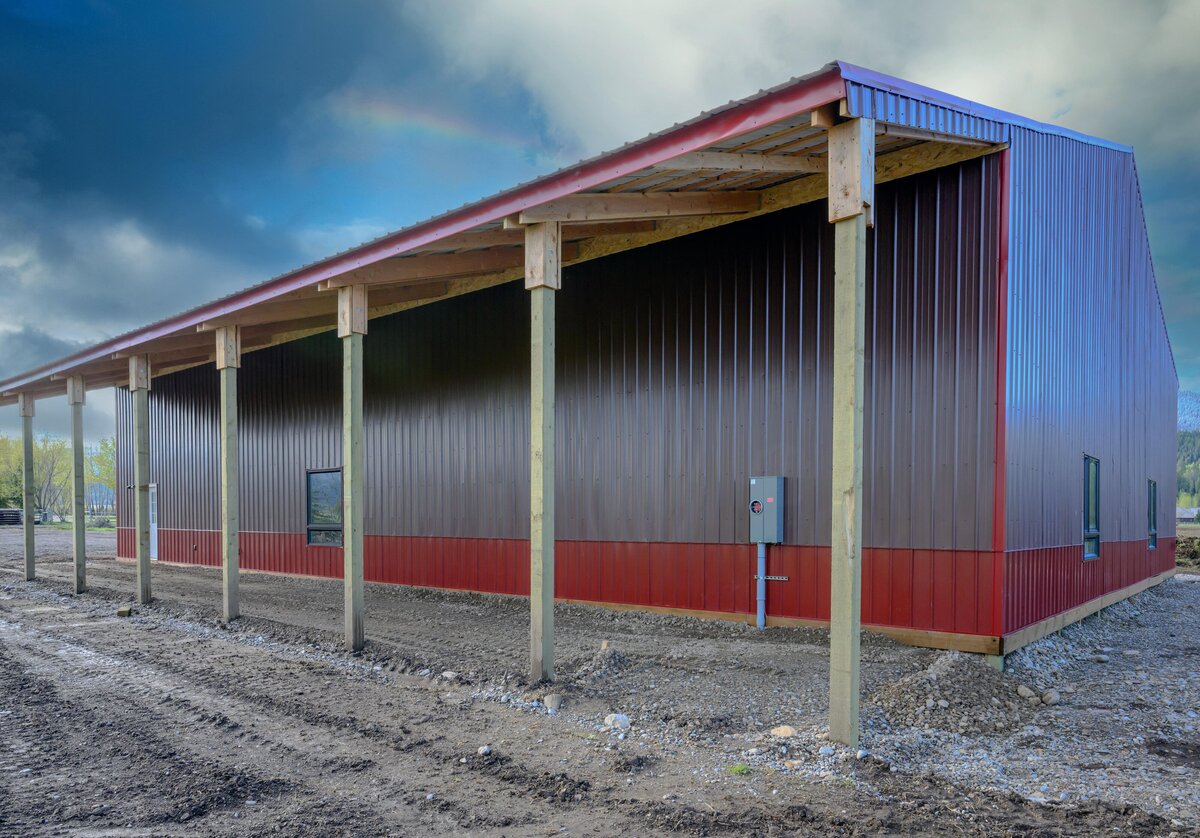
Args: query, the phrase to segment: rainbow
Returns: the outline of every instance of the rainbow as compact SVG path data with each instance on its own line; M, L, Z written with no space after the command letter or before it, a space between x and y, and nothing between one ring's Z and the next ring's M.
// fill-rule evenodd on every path
M452 142L469 143L481 143L510 149L523 155L536 155L541 151L540 144L535 137L517 135L494 130L487 130L476 124L456 116L378 96L351 91L341 93L331 98L330 110L333 117L345 123L381 131L411 133Z

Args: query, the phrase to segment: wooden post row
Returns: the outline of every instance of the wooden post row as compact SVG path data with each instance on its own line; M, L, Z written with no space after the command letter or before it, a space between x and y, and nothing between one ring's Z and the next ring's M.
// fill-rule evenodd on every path
M26 393L19 393L18 398L19 410L22 421L22 481L24 556L24 577L26 581L33 581L36 577L35 556L34 505L35 499L33 459L34 454L33 421L35 410L35 399Z
M365 642L363 560L364 539L363 438L363 338L367 330L367 288L361 285L338 288L338 333L343 343L343 528L345 639L351 652L361 651Z
M240 613L239 574L240 559L239 530L238 439L238 370L240 366L241 342L241 328L235 325L217 328L216 333L216 363L220 379L220 454L222 581L223 619L227 623L238 618Z
M852 119L829 128L829 221L835 224L832 427L833 431L831 482L831 585L829 735L833 739L855 747L859 741L861 590L862 544L862 489L866 228L871 221L874 177L874 122L868 119Z
M136 601L143 604L152 600L150 561L149 442L149 393L151 382L150 362L148 356L140 355L129 358L129 387L133 401L135 520L136 544Z
M72 508L73 552L74 575L73 590L76 595L86 591L86 513L85 494L86 486L84 446L83 409L85 402L85 383L82 376L72 376L67 379L67 399L71 414L72 442L72 481L73 485Z
M559 222L544 222L526 226L526 287L531 291L531 332L530 541L531 677L533 681L553 680L555 644L554 627L555 515L555 294L561 283L560 243L561 229Z

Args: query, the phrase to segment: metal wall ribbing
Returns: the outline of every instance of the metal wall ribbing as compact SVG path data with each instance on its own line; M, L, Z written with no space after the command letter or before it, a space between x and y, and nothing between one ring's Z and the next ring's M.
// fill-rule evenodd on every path
M1155 281L1133 155L1067 138L1014 127L1012 150L1012 193L1008 323L1006 545L1009 550L1081 544L1083 492L1082 458L1085 453L1101 460L1101 535L1103 541L1135 541L1147 538L1147 479L1159 482L1159 535L1174 535L1177 378Z
M569 268L558 305L558 537L573 540L734 543L746 540L746 494L749 475L773 472L788 477L788 544L827 544L829 520L831 234L821 202ZM883 185L878 190L868 267L865 538L868 546L984 550L991 546L995 379L997 161L994 156ZM517 283L374 320L366 340L367 532L378 535L525 538L528 524L528 296ZM305 469L337 466L340 460L340 362L336 337L324 335L246 355L242 370L240 457L244 530L302 532ZM210 369L196 369L154 381L152 472L160 487L163 528L216 529L216 376ZM123 448L129 432L124 393L118 410Z

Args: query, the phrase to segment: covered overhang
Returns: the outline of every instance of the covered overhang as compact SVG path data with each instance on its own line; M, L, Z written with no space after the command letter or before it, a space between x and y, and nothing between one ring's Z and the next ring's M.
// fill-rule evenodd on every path
M130 358L148 358L153 377L215 361L219 328L240 326L241 351L249 352L333 329L337 326L338 288L365 286L368 318L383 316L521 278L524 272L525 225L548 221L562 224L561 264L568 266L827 197L828 129L847 117L869 116L875 124L876 184L988 154L1005 146L1007 126L993 118L964 115L960 100L938 102L927 96L919 102L901 92L875 89L870 96L859 79L866 72L836 62L813 74L735 102L637 142L388 235L216 301L99 344L0 383L0 404L66 394L68 377L81 376L87 389L129 385Z

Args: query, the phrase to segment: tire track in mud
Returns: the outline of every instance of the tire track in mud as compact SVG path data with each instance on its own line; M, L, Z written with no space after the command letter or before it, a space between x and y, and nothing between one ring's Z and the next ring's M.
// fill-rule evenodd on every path
M47 683L56 693L48 702L70 716L83 713L136 748L141 730L151 737L170 730L169 748L184 768L152 749L142 770L194 775L198 764L215 775L288 784L264 789L253 814L222 804L220 785L207 805L204 788L181 787L180 798L211 808L177 827L180 834L247 834L278 829L282 834L421 833L541 834L568 826L572 834L864 834L919 832L962 834L1078 834L1118 827L1132 831L1162 831L1163 823L1137 810L1098 806L1071 812L1037 807L1018 798L965 792L926 778L875 771L865 790L789 781L786 802L755 801L714 790L706 806L639 796L614 775L613 760L567 726L488 702L470 701L467 689L395 673L412 663L382 647L374 658L332 657L323 632L266 620L246 623L273 639L258 644L240 628L225 633L171 599L143 609L133 620L115 620L103 604L120 596L72 598L22 584L11 586L12 599L0 598L0 646L28 677ZM665 783L694 784L685 756L664 758L655 767ZM49 756L96 778L106 779L96 764L72 764L69 755L56 752ZM31 808L6 773L0 775L20 810ZM475 753L478 744L503 742L486 758ZM0 681L0 697L24 687ZM12 818L11 804L0 802L0 818ZM421 642L424 631L408 636L406 646ZM234 786L225 795L235 802L243 791ZM165 820L153 834L173 834ZM104 825L123 825L114 814Z
M152 728L170 730L203 763L227 761L253 748L255 764L265 777L289 777L298 790L314 795L331 791L324 787L348 774L374 809L388 815L389 800L440 814L454 812L459 827L504 827L532 822L537 814L523 797L531 786L512 787L511 776L502 788L476 788L467 799L455 800L455 783L445 783L440 771L429 772L430 765L459 765L461 750L438 750L427 740L412 736L408 727L364 721L351 714L333 714L299 700L277 696L242 684L228 672L209 669L202 665L212 659L200 654L162 659L146 648L99 650L51 633L0 624L0 633L20 658L46 646L56 649L53 664L35 658L33 668L47 671L41 677L71 684L68 689L84 695L120 693L121 702L134 704L153 718ZM505 796L521 804L492 814L473 811L480 797L496 802ZM255 683L294 680L278 677L280 672L265 672ZM403 778L423 777L420 787ZM188 660L202 663L200 669L191 669ZM275 669L270 661L255 661Z

